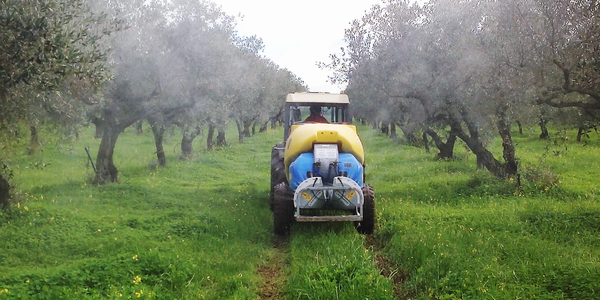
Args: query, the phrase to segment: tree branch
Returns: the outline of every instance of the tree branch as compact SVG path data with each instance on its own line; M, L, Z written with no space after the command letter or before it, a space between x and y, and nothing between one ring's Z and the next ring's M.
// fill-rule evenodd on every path
M554 95L546 98L538 98L536 102L538 104L545 104L556 108L577 107L583 108L585 109L600 110L600 102L573 101L560 101L558 102L552 101L559 97L558 95Z
M571 71L562 63L554 58L553 62L563 73L563 80L564 80L562 88L562 94L576 93L589 96L595 100L600 102L600 93L589 89L585 89L578 86L574 86L571 77ZM584 106L574 105L578 107L588 108L590 107ZM585 103L580 101L570 102L571 103ZM569 107L567 106L553 106L556 107ZM595 107L591 109L596 109ZM582 105L588 105L584 104Z

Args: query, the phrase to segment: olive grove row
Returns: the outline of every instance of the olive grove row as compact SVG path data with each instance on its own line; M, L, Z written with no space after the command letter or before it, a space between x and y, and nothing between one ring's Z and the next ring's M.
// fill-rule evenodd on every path
M332 82L348 84L347 92L354 101L354 115L370 122L386 122L394 135L397 126L409 142L419 143L431 137L442 158L452 157L456 139L462 140L476 156L478 164L501 178L516 175L518 167L510 129L512 124L541 125L542 137L548 137L546 126L549 119L579 128L580 136L597 121L600 108L600 4L594 0L433 0L420 5L408 0L392 0L375 6L359 20L354 21L345 33L346 46L338 53L332 54L329 62L319 63L322 68L333 70ZM503 159L496 158L486 147L486 142L497 136L502 139Z
M182 131L181 158L188 158L192 153L191 143L203 127L208 129L207 148L212 148L216 133L218 143L225 143L224 128L234 121L239 129L239 141L243 140L254 126L266 127L268 122L279 118L286 93L307 89L301 79L262 56L263 44L259 37L237 35L236 18L226 14L213 2L192 0L155 1L137 0L97 1L79 0L1 0L0 29L0 98L0 134L9 138L24 123L30 128L33 149L37 141L37 127L42 123L56 123L65 129L92 122L101 141L96 160L95 184L118 181L118 171L113 162L113 151L119 135L126 128L142 121L150 123L155 138L159 165L165 164L162 140L166 125L177 125Z

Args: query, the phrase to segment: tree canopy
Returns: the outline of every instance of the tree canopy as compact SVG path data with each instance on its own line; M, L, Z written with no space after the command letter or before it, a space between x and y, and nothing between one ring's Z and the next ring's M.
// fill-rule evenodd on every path
M218 5L208 1L179 0L169 1L122 0L115 1L15 0L0 0L0 38L4 41L0 46L0 126L4 130L14 124L31 123L32 135L36 124L42 117L57 116L62 125L87 119L96 125L102 134L102 141L98 153L95 183L118 182L117 170L112 161L113 150L119 135L126 127L147 119L154 126L158 154L164 130L160 128L171 123L181 126L187 154L182 141L182 157L189 157L191 141L200 131L200 126L206 125L222 134L231 119L240 125L240 139L257 123L263 124L280 115L282 99L286 93L307 89L299 78L262 56L263 42L258 36L240 37L235 29L237 19L224 13ZM224 135L219 137L224 143Z
M152 126L160 166L166 165L162 148L163 127L170 122L176 122L182 129L182 150L190 144L189 128L196 128L205 124L221 133L230 120L234 120L240 129L240 142L250 126L261 119L269 118L263 111L274 108L270 103L281 100L281 95L302 88L293 81L286 82L276 79L295 80L281 72L279 67L261 56L263 46L261 39L255 36L241 37L234 31L236 19L223 13L219 7L209 2L182 0L165 2L161 1L122 1L108 2L108 10L129 12L123 16L128 27L113 38L109 59L114 77L105 86L104 99L95 115L104 133L97 157L96 183L101 183L118 181L117 170L112 161L113 150L119 134L125 128L141 120L148 119ZM283 87L271 88L271 82L278 82ZM188 157L189 153L180 156Z
M545 124L542 104L558 107L575 107L598 110L597 95L600 85L597 58L599 43L597 37L599 5L597 1L543 0L516 1L472 0L467 1L445 0L432 0L420 5L408 0L393 0L375 6L359 20L355 20L345 32L346 47L339 53L331 55L331 61L320 65L333 71L332 82L347 83L347 92L360 106L359 116L400 126L408 142L415 142L417 131L434 138L442 157L449 157L443 137L450 141L457 137L464 141L478 158L478 163L500 177L515 175L517 163L510 133L510 123L519 119L538 120ZM503 142L503 163L495 158L484 146L494 134L499 134Z
M0 54L0 125L5 126L12 123L33 118L35 114L30 113L35 110L66 111L71 107L69 99L52 94L60 91L69 92L80 101L89 101L89 94L110 76L106 66L107 49L101 42L102 37L119 28L119 22L110 22L105 14L92 12L84 0L67 1L63 0L42 1L38 0L1 0L0 5Z

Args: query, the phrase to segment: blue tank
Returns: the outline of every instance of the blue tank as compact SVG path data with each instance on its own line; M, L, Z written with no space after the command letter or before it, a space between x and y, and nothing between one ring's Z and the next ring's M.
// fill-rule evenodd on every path
M357 160L355 156L349 153L339 153L339 161L338 165L339 169L339 175L341 175L349 178L356 182L360 187L364 187L363 178L363 167L361 163Z
M294 161L290 164L289 171L290 175L289 182L290 188L295 191L299 184L310 177L308 175L333 178L335 176L344 176L349 178L356 182L359 186L364 187L363 178L363 167L353 154L347 153L339 153L338 168L332 171L336 174L318 174L318 169L314 169L314 157L313 153L303 153Z
M313 153L303 153L290 164L289 171L290 176L289 181L290 188L295 191L299 184L308 178L308 173L313 171L314 157Z

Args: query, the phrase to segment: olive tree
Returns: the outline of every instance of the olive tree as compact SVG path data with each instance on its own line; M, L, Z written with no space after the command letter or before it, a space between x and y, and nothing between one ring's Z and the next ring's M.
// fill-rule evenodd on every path
M197 100L199 94L208 93L215 81L218 83L219 65L214 62L225 61L223 54L231 46L232 18L222 13L219 8L209 3L180 0L166 3L158 1L146 1L143 5L131 7L133 12L128 16L129 27L114 41L112 57L115 75L107 90L101 116L103 128L103 135L97 157L97 168L94 182L99 184L118 181L118 173L113 161L114 150L119 134L127 127L141 120L149 118L152 122L159 165L164 165L165 161L162 146L162 131L160 121L169 115L191 108ZM138 2L125 2L116 4L132 5Z
M332 56L332 63L327 66L336 70L335 79L345 80L349 85L348 91L363 91L360 97L373 107L383 107L390 112L396 112L393 118L402 122L408 120L434 139L442 157L450 157L457 137L463 140L476 156L479 165L486 168L498 177L512 176L516 174L516 158L509 129L507 112L516 97L521 98L523 92L527 90L527 83L516 85L518 81L512 79L525 77L526 70L511 67L505 60L519 55L519 35L511 35L506 53L490 50L509 39L498 38L498 17L491 13L500 6L497 2L436 0L419 7L407 1L389 1L385 6L376 6L360 21L354 22L352 28L346 32L347 50L340 56ZM500 162L486 147L486 142L494 133L502 136L504 162ZM434 129L450 128L444 143ZM482 43L496 41L493 46L487 47Z
M78 102L72 102L73 98L84 103L94 103L93 94L109 75L106 68L106 49L103 43L103 37L117 28L118 23L108 22L105 15L96 13L90 9L89 2L82 0L69 1L63 0L1 0L0 5L0 69L0 129L2 133L18 122L27 122L34 125L44 110L62 116L64 121L72 114L78 114L77 107ZM8 205L9 189L8 179L10 172L0 175L0 204L4 206ZM0 157L4 169L9 169Z
M536 15L535 23L530 25L529 38L535 40L538 45L535 49L536 86L539 97L537 102L559 108L572 107L595 110L600 109L600 2L593 0L554 0L548 1L532 0L530 9Z

